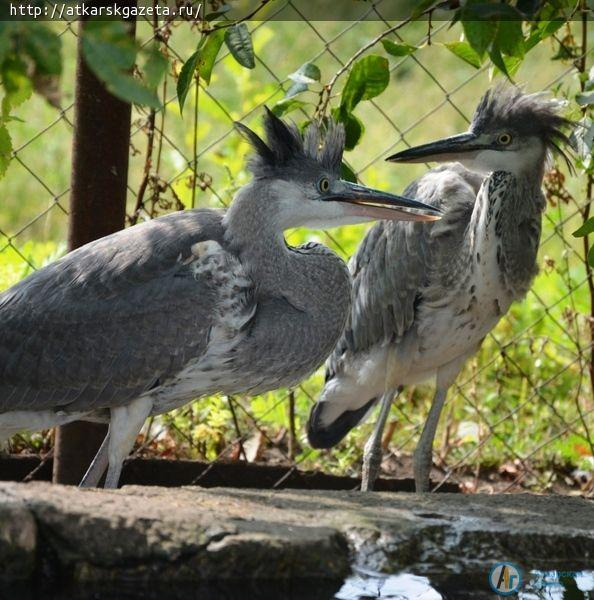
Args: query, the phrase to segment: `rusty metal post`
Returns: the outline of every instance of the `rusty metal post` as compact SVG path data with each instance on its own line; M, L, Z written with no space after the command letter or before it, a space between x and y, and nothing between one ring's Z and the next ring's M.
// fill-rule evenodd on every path
M124 228L125 219L131 116L131 105L112 96L90 70L83 57L81 40L86 22L80 21L79 28L77 59L69 231L69 250L73 249ZM53 472L53 482L78 485L107 432L107 426L82 422L75 422L58 428L56 433ZM125 0L121 5L136 6L136 0ZM133 36L135 23L129 24Z

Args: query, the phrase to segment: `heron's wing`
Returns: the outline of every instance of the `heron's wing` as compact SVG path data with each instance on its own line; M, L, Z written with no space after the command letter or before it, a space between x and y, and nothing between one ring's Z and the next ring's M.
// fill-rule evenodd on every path
M342 336L327 363L327 377L331 378L337 371L346 355L364 352L376 345L398 341L413 327L416 311L423 297L423 290L430 285L438 264L448 260L447 253L456 251L453 241L463 239L483 177L466 170L460 164L446 164L430 171L407 187L405 195L442 209L445 213L441 220L430 224L392 221L382 221L375 224L369 231L349 264L353 279L353 299L350 317Z
M196 210L171 214L117 233L87 245L42 269L0 295L0 412L12 410L86 410L122 404L157 385L179 370L188 359L201 355L206 348L217 292L208 282L196 277L191 270L192 246L200 241L213 240L222 243L221 212Z

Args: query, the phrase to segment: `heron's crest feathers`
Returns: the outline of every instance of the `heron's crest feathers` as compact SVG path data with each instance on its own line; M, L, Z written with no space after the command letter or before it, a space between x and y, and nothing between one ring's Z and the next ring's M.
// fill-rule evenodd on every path
M574 147L568 134L575 128L576 123L560 114L564 106L563 102L542 92L530 94L524 93L520 87L502 84L487 91L482 98L474 114L471 126L471 130L477 133L493 132L509 129L523 136L535 135L541 138L549 151L559 153L565 160L571 169L571 164L563 146Z
M255 152L250 161L249 167L255 177L264 177L277 175L279 170L290 169L295 166L303 170L304 161L313 161L320 167L332 173L340 174L345 138L344 127L330 120L324 130L315 122L310 124L303 135L294 123L288 124L279 118L267 108L263 119L266 142L255 133L242 123L235 122L235 126L252 146Z

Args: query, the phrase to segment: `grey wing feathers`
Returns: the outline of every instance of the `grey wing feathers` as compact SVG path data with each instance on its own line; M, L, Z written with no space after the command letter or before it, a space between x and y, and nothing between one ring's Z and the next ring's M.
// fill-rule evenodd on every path
M461 239L472 212L483 177L468 171L458 164L446 164L430 171L407 187L404 194L445 210L442 220L429 224L392 221L382 221L375 224L370 230L349 263L353 279L353 293L351 313L343 334L327 363L327 379L332 377L339 369L345 354L363 352L376 345L398 341L413 327L416 310L423 297L423 292L432 282L439 270L439 263L447 259L448 252L455 251L455 243L450 243L447 238Z
M67 411L97 409L125 403L169 376L190 357L200 355L206 347L215 292L206 283L195 279L185 259L191 256L191 246L200 241L213 239L222 243L221 212L198 210L172 214L112 235L87 245L35 273L0 295L0 411L19 410L63 409Z

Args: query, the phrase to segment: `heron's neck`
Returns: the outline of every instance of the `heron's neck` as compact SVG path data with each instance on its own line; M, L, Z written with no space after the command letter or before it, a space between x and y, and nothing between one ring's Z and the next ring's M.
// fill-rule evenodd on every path
M541 179L502 171L497 171L489 175L484 181L478 194L470 225L470 237L471 254L476 257L494 248L498 268L510 286L520 293L524 293L530 284L536 268L536 257L540 237L542 213L546 205L540 187Z
M515 174L505 171L495 171L485 178L479 191L476 204L473 213L471 224L476 228L480 220L482 226L481 230L489 235L492 229L498 238L504 238L509 235L515 235L519 227L527 219L540 218L545 206L543 196L540 188L542 178L519 174Z
M277 204L265 185L258 186L255 181L240 190L224 218L225 236L229 249L237 254L246 271L252 278L261 294L275 296L283 296L298 304L305 303L311 292L303 280L307 270L306 261L287 247L282 229L279 225L279 216L276 212Z

